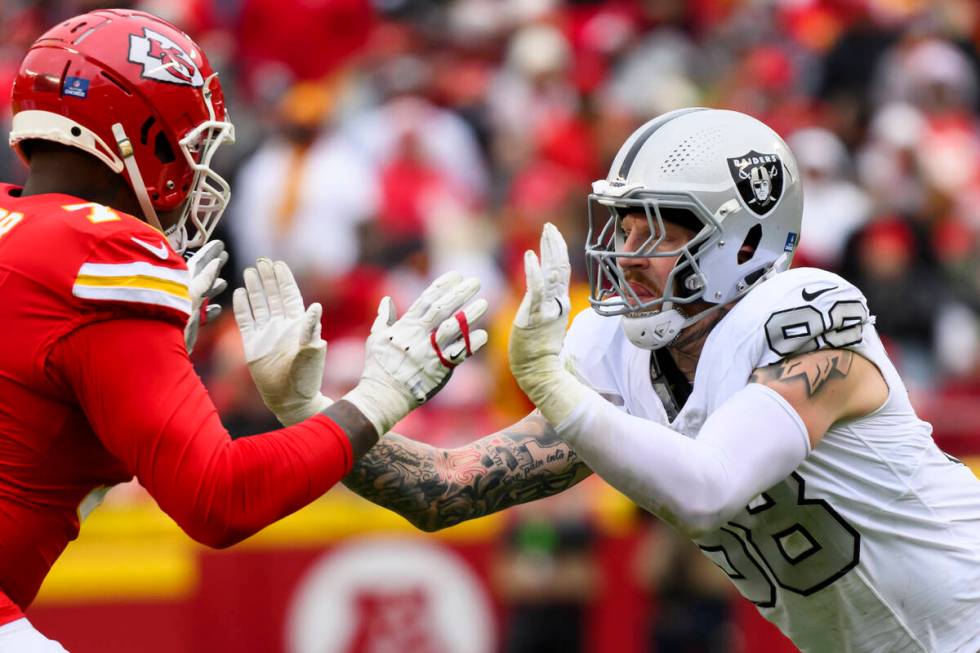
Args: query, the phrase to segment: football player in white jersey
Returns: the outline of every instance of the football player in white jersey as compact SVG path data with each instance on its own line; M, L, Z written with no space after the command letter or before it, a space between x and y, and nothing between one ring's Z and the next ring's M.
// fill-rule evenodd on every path
M916 417L901 379L882 348L863 294L846 280L820 269L787 269L799 240L803 197L795 159L781 138L763 123L737 112L692 108L664 114L639 128L620 149L607 178L593 184L587 254L592 308L578 315L567 334L569 267L567 249L558 231L548 224L542 236L541 259L529 251L525 259L528 290L514 323L510 346L511 370L538 410L514 426L457 449L441 450L390 433L355 466L344 482L356 492L403 515L428 531L562 491L594 471L637 503L691 537L758 609L804 651L944 652L980 650L980 483L967 468L935 447L930 426ZM304 361L303 345L283 342L281 361ZM274 388L282 375L252 372L259 387ZM316 388L299 388L297 397L315 396Z

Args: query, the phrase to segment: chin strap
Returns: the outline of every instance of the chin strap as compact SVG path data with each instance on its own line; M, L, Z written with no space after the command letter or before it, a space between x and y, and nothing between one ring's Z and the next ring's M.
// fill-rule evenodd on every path
M131 142L120 123L116 123L111 126L119 152L133 188L147 222L162 233L164 231L154 208L151 203L144 183L134 156L134 152Z
M683 306L678 306L660 312L656 314L643 317L635 317L623 316L622 327L628 338L633 344L642 349L654 350L669 346L683 330L707 318L716 313L726 305L717 304L697 314L695 319L686 316L683 310Z
M687 324L687 318L676 309L669 309L650 316L638 317L623 316L622 326L629 340L635 345L643 349L654 350L662 348L670 344Z
M769 279L782 272L788 270L791 264L792 260L790 253L784 251L775 261L770 268L763 276L763 279Z

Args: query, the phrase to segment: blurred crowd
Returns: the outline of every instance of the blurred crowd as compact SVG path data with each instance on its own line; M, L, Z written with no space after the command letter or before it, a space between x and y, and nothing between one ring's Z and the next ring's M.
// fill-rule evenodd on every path
M878 327L921 412L935 423L938 443L953 453L980 453L980 87L980 4L972 0L147 0L128 4L175 21L202 45L221 75L237 130L237 144L219 153L221 172L234 180L232 205L218 230L233 252L233 286L257 255L287 260L299 279L306 299L324 304L323 334L329 340L325 391L339 395L360 377L364 340L380 297L391 294L401 309L436 275L451 268L480 277L490 306L491 347L459 370L435 402L409 417L397 431L442 446L458 445L510 423L529 409L508 373L505 344L511 318L523 291L522 252L535 244L545 221L556 223L568 240L578 281L572 301L585 308L582 252L590 181L604 176L614 153L633 129L659 113L692 104L735 109L763 119L787 139L801 166L805 196L803 235L795 265L813 265L838 272L864 290ZM256 432L274 426L250 384L230 310L205 333L196 361L231 431ZM8 102L10 84L22 53L47 25L105 3L88 0L40 1L9 0L0 5L0 106ZM572 552L583 550L590 538L576 531L566 536L518 525L508 547L535 547L569 540ZM23 168L5 149L0 157L0 179L23 180ZM590 572L577 566L579 582L568 594L587 596ZM501 591L519 597L519 586Z

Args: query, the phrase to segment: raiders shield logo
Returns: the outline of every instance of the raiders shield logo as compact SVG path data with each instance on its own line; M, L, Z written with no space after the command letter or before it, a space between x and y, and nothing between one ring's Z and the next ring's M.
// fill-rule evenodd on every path
M783 167L780 157L775 154L763 154L752 150L744 155L727 159L730 171L740 195L746 206L758 215L763 216L772 210L780 200L783 188Z
M143 36L130 34L129 53L128 58L130 62L142 65L142 77L162 82L199 87L203 86L203 77L197 65L189 54L179 45L167 37L145 27Z

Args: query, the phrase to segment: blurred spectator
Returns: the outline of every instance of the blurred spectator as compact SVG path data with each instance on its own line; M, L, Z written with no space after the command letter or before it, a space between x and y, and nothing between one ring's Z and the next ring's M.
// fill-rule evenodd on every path
M898 36L898 28L863 3L852 3L856 14L830 48L823 61L821 81L818 90L819 97L831 104L835 109L849 117L851 121L848 127L855 128L858 117L867 114L870 102L867 94L882 57Z
M921 212L926 207L927 195L920 159L921 139L925 129L925 119L922 113L907 103L893 103L883 107L875 113L870 126L869 137L858 153L857 160L858 178L872 198L878 212L911 215Z
M593 552L595 534L582 509L569 509L571 504L556 497L531 509L518 509L513 512L494 570L494 585L507 609L506 628L502 650L508 653L577 653L585 650L586 609L597 588L597 570ZM548 509L553 506L565 506L556 510Z
M825 129L808 128L795 132L787 141L796 156L805 191L802 232L803 236L795 263L835 270L839 268L844 245L852 233L867 221L871 213L871 202L865 192L849 179L850 163L846 148L837 136Z
M302 82L290 89L279 104L275 129L243 165L236 181L231 219L234 223L231 233L241 265L249 265L259 256L288 260L298 278L321 276L336 277L348 272L359 259L358 225L375 216L379 203L377 180L365 159L344 139L337 136L330 119L339 91L339 80L329 82Z
M363 153L370 164L377 170L383 171L392 166L414 166L424 185L423 191L433 191L439 193L457 193L468 202L478 203L483 200L488 188L487 173L477 141L471 127L456 114L437 106L422 96L409 93L397 95L375 109L363 111L342 127L343 135L355 150ZM416 196L417 201L426 202L429 198ZM402 203L406 200L389 197Z
M657 610L649 626L648 650L655 653L727 653L739 650L733 627L734 612L731 606L734 587L724 573L699 550L695 544L665 524L653 519L643 512L646 532L637 553L635 567L640 583L656 601Z
M916 105L929 113L966 110L974 106L977 99L977 81L978 71L964 52L952 43L940 38L923 38L915 31L910 31L884 55L877 73L875 96L879 103L896 102L908 102Z
M877 220L855 234L851 244L852 258L843 273L864 292L871 312L876 316L876 327L889 349L891 357L903 371L903 380L912 389L935 384L937 371L936 362L931 353L936 337L936 323L943 311L951 302L951 297L936 268L922 261L917 255L920 240L909 221L896 217Z
M647 117L686 106L697 106L700 102L700 92L691 77L691 70L700 64L701 52L682 31L669 28L662 28L653 32L627 51L612 73L604 90L606 102L627 110L641 122Z
M800 92L801 78L800 64L786 48L769 44L752 46L742 55L728 77L720 80L721 102L723 106L755 116L781 134L788 134L816 120L818 107Z
M543 132L552 128L555 123L568 124L576 118L581 107L580 98L570 78L571 48L564 33L554 25L543 23L526 25L516 32L508 42L504 63L489 88L487 100L497 134L492 154L504 173L523 167L536 152L534 146L542 137Z
M259 99L270 99L296 80L317 80L337 71L349 57L366 44L374 19L374 14L370 0L324 0L284 3L279 0L239 0L240 7L235 28L235 39L238 45L238 72L246 88Z

